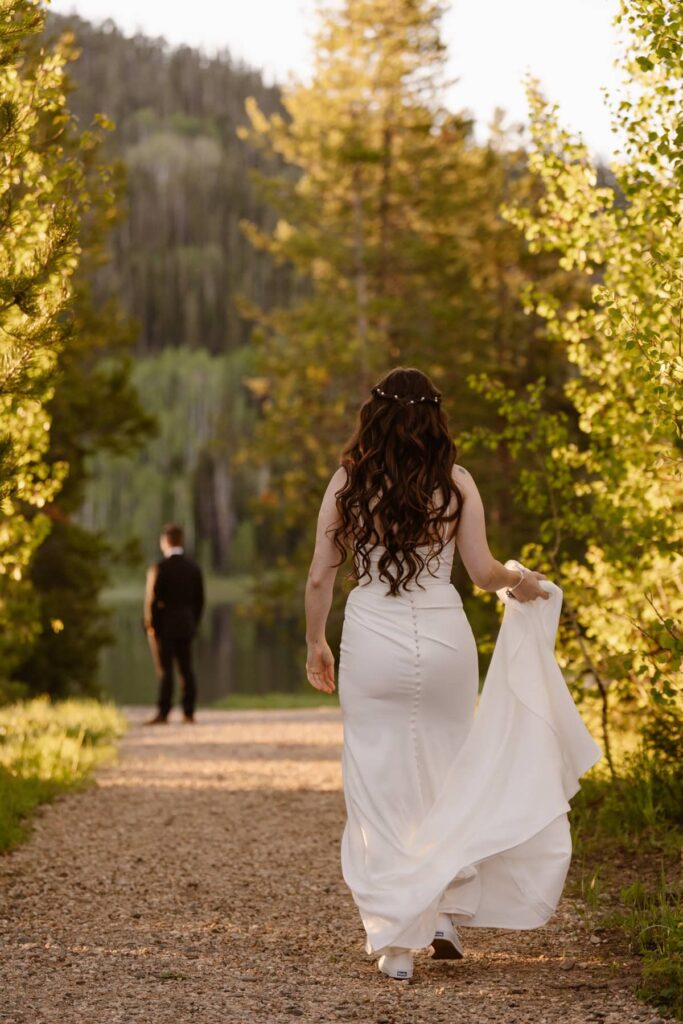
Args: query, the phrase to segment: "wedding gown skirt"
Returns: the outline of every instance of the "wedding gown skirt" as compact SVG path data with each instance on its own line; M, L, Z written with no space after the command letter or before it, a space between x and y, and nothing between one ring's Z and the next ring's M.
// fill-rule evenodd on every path
M454 544L443 550L435 579L423 572L419 587L392 597L376 572L377 553L373 551L372 580L355 588L347 598L339 664L339 691L344 733L342 768L347 820L342 839L342 870L366 929L368 953L379 954L387 947L423 948L432 942L438 912L451 913L458 925L526 929L543 925L552 914L561 894L571 856L567 801L579 788L578 779L602 755L579 716L552 652L562 600L560 588L546 581L551 598L524 603L509 600L477 710L478 673L475 641L459 595L449 582Z

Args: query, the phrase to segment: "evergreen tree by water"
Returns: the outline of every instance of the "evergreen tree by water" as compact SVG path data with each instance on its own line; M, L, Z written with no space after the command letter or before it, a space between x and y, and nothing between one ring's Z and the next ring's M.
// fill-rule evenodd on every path
M2 504L0 511L0 674L5 682L22 650L32 643L38 630L35 595L26 575L32 556L50 528L44 509L57 493L68 467L46 462L50 423L46 406L52 396L56 359L65 337L63 314L68 305L72 277L77 264L83 166L78 153L65 152L61 139L68 118L63 79L66 56L63 48L40 52L32 61L27 54L31 39L42 29L42 9L28 0L3 0L0 12L0 90L3 100L0 116L0 143L5 157L0 166L0 415L3 441Z
M288 305L270 310L244 307L255 321L256 372L250 386L262 402L263 418L253 453L270 468L270 484L261 501L274 529L285 531L292 556L298 540L306 552L322 485L331 475L356 408L378 375L395 364L418 364L441 386L458 444L481 419L481 403L465 385L469 372L502 372L515 388L544 372L560 393L566 370L539 317L526 317L519 297L526 283L539 284L556 271L544 255L529 254L519 233L498 212L502 201L534 193L535 177L527 172L518 140L497 121L487 145L474 142L471 120L444 107L446 51L439 31L443 5L399 0L348 2L323 8L316 37L314 71L310 84L290 84L283 92L284 115L266 116L252 100L249 105L251 128L240 133L275 161L274 174L253 174L263 196L279 211L280 218L270 234L247 222L243 228L254 245L295 270L300 291ZM522 523L511 511L504 452L478 458L478 476L490 499L494 539L502 538L509 552L533 535L533 523ZM569 273L558 287L579 299L583 293Z
M0 534L0 687L7 693L17 692L17 683L55 694L93 688L98 650L106 637L96 597L104 578L102 541L69 521L82 502L85 457L99 445L122 449L151 424L143 418L128 382L128 369L120 345L126 346L128 334L111 332L117 316L113 305L103 314L93 307L87 282L77 274L100 260L102 243L115 207L113 170L97 155L107 120L98 117L86 131L78 132L68 109L66 67L74 57L73 38L66 34L48 48L40 38L45 12L34 2L3 3L0 40L0 88L4 100L1 125L4 160L0 171L2 300L0 306L0 399L4 448Z
M51 522L50 531L34 554L29 573L38 604L41 629L32 647L25 652L14 674L34 692L49 692L53 697L76 693L97 693L99 656L103 646L111 641L110 614L100 605L100 592L108 580L110 567L124 557L126 540L85 526L81 512L94 458L104 452L129 457L156 429L156 420L143 409L131 378L135 324L114 296L105 302L95 299L93 281L100 266L108 260L107 240L120 212L116 199L122 186L122 171L102 161L101 145L91 147L84 165L92 202L81 225L79 265L76 272L67 333L57 359L54 392L46 408L51 422L47 464L68 464L68 473L57 496L44 508ZM75 133L71 145L79 138Z

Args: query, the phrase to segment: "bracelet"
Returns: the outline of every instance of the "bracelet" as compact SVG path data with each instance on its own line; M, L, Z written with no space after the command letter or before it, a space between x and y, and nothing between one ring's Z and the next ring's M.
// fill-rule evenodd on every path
M514 598L514 591L521 585L524 580L526 576L526 570L523 569L519 570L520 574L520 578L517 583L512 587L506 589L505 593L508 598Z

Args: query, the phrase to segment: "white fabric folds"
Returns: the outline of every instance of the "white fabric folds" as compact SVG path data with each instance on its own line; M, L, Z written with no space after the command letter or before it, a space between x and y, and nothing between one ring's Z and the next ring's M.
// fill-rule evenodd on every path
M438 911L453 913L457 924L526 930L546 923L558 904L571 858L571 841L567 813L581 776L602 756L576 709L553 652L562 601L561 588L544 580L550 599L521 603L498 593L507 607L477 709L477 673L474 641L458 593L446 580L447 564L425 588L390 598L377 578L351 592L347 602L341 648L339 687L344 726L342 765L347 818L342 841L342 872L360 911L367 936L366 952L377 954L390 945L418 949L432 943Z

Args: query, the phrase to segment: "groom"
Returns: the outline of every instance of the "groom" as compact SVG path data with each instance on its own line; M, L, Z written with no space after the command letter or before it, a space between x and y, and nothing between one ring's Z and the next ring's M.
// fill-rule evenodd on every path
M192 664L192 643L204 607L204 590L202 573L198 566L184 554L182 527L171 524L163 528L160 538L160 547L164 557L147 571L144 610L144 625L149 638L159 677L158 713L146 724L162 724L167 722L172 703L173 691L173 664L177 662L182 682L182 703L185 723L193 723L196 694L196 682Z

